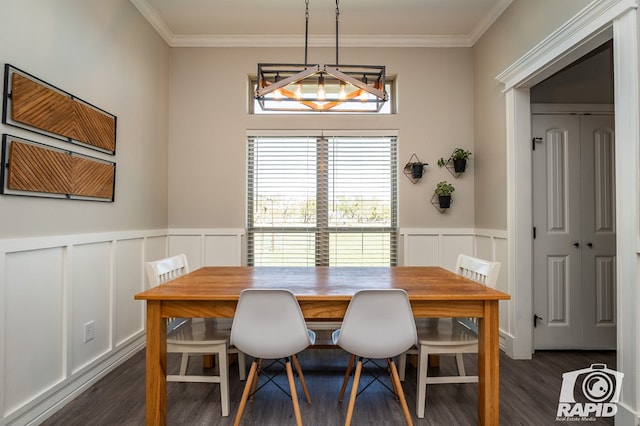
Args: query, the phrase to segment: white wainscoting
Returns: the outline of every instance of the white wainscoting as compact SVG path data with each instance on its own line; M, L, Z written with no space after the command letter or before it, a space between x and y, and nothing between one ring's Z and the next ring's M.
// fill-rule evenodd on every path
M143 264L147 260L157 259L180 252L187 254L191 269L206 265L241 265L244 229L164 230L126 231L111 233L0 240L0 331L0 401L1 425L37 424L50 415L135 353L144 347L145 314L144 303L134 300L133 296L147 287ZM84 324L94 321L94 339L84 343Z
M244 263L244 229L165 229L161 230L125 231L111 233L0 240L0 319L0 352L4 361L0 365L0 425L38 424L117 366L144 347L145 311L143 303L134 300L133 296L147 287L143 264L147 260L152 260L179 253L187 254L191 270L207 265L240 265ZM503 262L498 288L510 293L511 287L506 278L507 252L505 231L466 229L401 229L402 246L401 265L438 265L453 270L459 252ZM509 302L501 302L500 320L502 345L508 354L510 333L513 315ZM84 324L94 320L94 339L84 343Z
M511 294L514 289L513 284L508 282L508 271L507 232L500 230L472 229L458 229L400 228L400 235L402 242L401 264L407 266L440 266L449 270L454 271L459 253L465 254L493 261L501 261L501 269L497 285L498 290ZM514 330L514 308L511 301L500 301L500 344L507 354L513 354Z

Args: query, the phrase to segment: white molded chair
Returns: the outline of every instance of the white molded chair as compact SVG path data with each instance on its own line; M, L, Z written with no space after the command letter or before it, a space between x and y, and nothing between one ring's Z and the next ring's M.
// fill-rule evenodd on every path
M395 364L392 358L403 353L416 344L417 339L415 322L407 294L404 290L396 289L377 289L373 290L362 290L355 293L349 304L342 323L342 328L333 332L333 342L351 354L339 398L341 402L357 355L358 358L350 396L345 425L350 425L358 391L358 386L363 364L363 358L370 359L385 359L390 371L393 390L399 398L407 424L411 425L412 421Z
M296 354L307 348L315 342L315 333L307 329L304 317L297 300L291 291L284 289L245 289L241 294L235 313L231 330L231 343L244 353L255 358L252 363L235 420L234 425L239 425L249 396L255 394L263 359L279 360L286 358L285 364L296 421L297 425L302 425L302 421L290 358L293 360L296 369L307 400L311 404L311 399Z
M245 380L246 372L244 355L235 348L229 348L230 322L218 319L190 318L168 318L167 327L167 353L181 353L182 355L179 374L167 374L167 381L180 382L197 382L220 383L222 416L229 416L229 392L228 361L227 357L229 353L237 353L241 380ZM187 259L184 253L156 261L145 262L146 273L151 287L159 285L183 275L189 271ZM217 355L219 375L187 375L187 371L190 355Z
M463 353L478 353L478 344L477 325L474 319L468 318L422 318L416 320L418 332L418 348L408 351L409 354L419 354L417 378L417 418L423 418L425 413L426 393L426 384L457 383L478 383L478 376L466 376L463 358ZM460 254L458 258L456 269L456 273L490 287L495 288L501 264ZM428 377L428 355L455 355L458 376L446 376ZM404 380L404 371L406 364L406 357L402 356L400 362L401 375Z

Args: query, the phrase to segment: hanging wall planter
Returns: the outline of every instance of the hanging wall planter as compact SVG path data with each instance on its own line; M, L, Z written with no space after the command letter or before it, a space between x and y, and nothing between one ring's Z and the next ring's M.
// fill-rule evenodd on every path
M404 168L404 174L414 183L420 180L423 176L425 171L425 167L429 165L419 160L415 153L414 153L406 164Z
M472 154L470 151L459 148L455 148L448 160L441 158L438 161L438 165L441 167L446 167L452 174L456 178L466 171L467 160Z
M451 206L452 200L451 194L456 190L451 184L446 181L442 181L437 184L435 191L435 195L437 196L439 209L443 212Z

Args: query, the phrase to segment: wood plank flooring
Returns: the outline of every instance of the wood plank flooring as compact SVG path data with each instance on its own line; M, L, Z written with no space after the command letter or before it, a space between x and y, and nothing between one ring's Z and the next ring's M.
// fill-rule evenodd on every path
M576 422L564 423L555 420L563 373L588 367L594 363L603 363L615 370L616 352L580 351L537 351L532 360L513 360L501 353L500 378L500 424L505 425L575 425ZM145 413L145 353L141 351L98 382L43 423L47 426L128 425L143 425ZM298 391L304 425L315 426L340 425L344 423L348 401L349 389L342 404L337 400L348 355L338 349L310 349L298 355L312 396L312 404L307 404L299 384ZM167 425L232 425L244 385L238 378L236 363L231 366L231 381L230 385L231 411L229 417L221 417L219 386L215 384L189 383L167 383ZM426 413L424 420L415 418L416 369L408 365L406 379L403 385L408 404L416 425L441 425L452 426L477 424L477 386L473 384L428 385ZM395 426L404 424L401 408L392 394L379 384L375 383L358 396L354 413L353 425ZM272 385L268 385L256 395L255 401L248 403L243 418L242 425L279 426L296 424L289 397ZM452 357L442 357L439 369L433 369L433 374L445 374L456 370ZM465 358L469 375L477 372L473 355ZM169 355L169 370L177 369L180 361L174 353ZM613 419L600 419L588 425L613 425ZM189 369L200 369L202 364L196 357ZM287 389L286 377L283 373L279 382ZM363 378L360 385L360 390L367 381Z

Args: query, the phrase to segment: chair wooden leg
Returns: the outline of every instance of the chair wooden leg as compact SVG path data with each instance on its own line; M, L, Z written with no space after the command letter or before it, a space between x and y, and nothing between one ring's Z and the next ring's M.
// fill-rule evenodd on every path
M296 389L291 364L288 360L285 365L287 373L290 388L293 407L297 425L302 426L302 422Z
M403 410L407 424L409 426L413 425L412 419L406 401L402 387L395 364L391 359L390 363L392 382L395 383L394 388L399 398L401 406Z
M398 393L398 390L395 382L392 378L391 382L393 391L396 395L397 397ZM386 362L388 367L388 371L391 378L391 359L387 357Z
M427 377L429 362L429 358L427 350L421 348L419 352L419 357L417 378L417 382L416 413L418 418L424 418L425 411L426 395Z
M255 397L255 394L257 386L259 379L259 374L262 364L262 359L258 359L257 362L257 369L256 376L253 382L251 390L251 401L253 401Z
M355 403L356 397L358 392L358 388L359 380L362 368L362 361L363 360L359 359L356 365L356 367L349 403L345 422L345 426L350 426L353 414Z
M296 354L292 355L293 362L300 380L304 393L308 403L312 403L310 396L309 390L308 390L304 376L298 360Z
M355 355L352 354L349 359L344 378L342 387L339 396L339 401L342 402L348 381L355 359Z
M253 361L250 370L243 393L241 399L237 414L234 422L234 426L239 426L247 400L252 388L252 384L254 380L257 381L257 374L256 376L257 368L257 361Z

